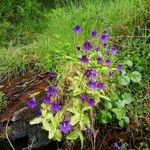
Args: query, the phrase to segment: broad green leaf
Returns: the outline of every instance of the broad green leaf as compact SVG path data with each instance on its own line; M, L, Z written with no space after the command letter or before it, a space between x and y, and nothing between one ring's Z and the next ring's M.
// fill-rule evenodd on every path
M80 120L80 113L77 113L71 117L71 125L73 126L79 122Z
M133 82L140 82L142 77L141 78L141 74L137 71L133 71L135 72L132 72L130 77Z
M72 112L70 113L75 113L75 111L76 111L74 107L70 107L66 109L68 110L66 111Z
M119 84L124 85L124 86L129 84L130 82L130 78L126 75L122 75L124 76L119 76L118 78Z
M69 140L74 140L78 138L79 136L78 131L74 131L72 132L65 137Z
M112 120L112 116L110 112L109 111L101 110L100 113L100 118L101 122L105 124L111 121Z
M130 93L126 93L122 94L123 103L128 104L130 104L134 99L132 97Z
M83 149L83 144L84 138L82 132L79 131L78 133L80 141L81 141L81 149Z
M60 112L57 112L55 116L53 118L52 123L54 127L57 127L62 120L63 119L62 114L63 116L63 111L58 111Z
M41 123L42 122L42 118L40 117L35 117L34 119L30 121L30 125L37 124Z
M43 110L42 111L42 115L44 118L47 114L47 110L45 109Z
M122 127L124 127L129 124L129 118L127 117L122 118L124 119L119 120L119 125Z
M43 128L48 131L52 131L53 125L45 119L42 120Z
M128 60L124 63L130 67L132 67L133 64L132 61Z
M104 105L106 109L111 109L112 107L112 106L111 102L107 101L104 101Z
M81 130L86 126L88 126L89 128L90 124L90 119L88 118L89 117L84 114L83 113L80 117L80 121L79 122Z
M55 135L55 137L54 137L57 141L61 141L62 137L62 135L61 131L57 129Z
M48 112L45 117L46 120L53 120L53 114L50 112Z
M48 138L50 139L54 138L54 137L56 130L51 130L53 131L49 131Z
M126 112L125 111L123 108L114 108L113 107L112 112L114 112L118 120L120 120L125 117Z
M92 108L93 107L88 106L84 106L82 109L82 113L83 112Z

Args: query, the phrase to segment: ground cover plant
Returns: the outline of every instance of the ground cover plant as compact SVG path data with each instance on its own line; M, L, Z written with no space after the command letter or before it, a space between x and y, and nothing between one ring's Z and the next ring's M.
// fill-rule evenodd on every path
M148 0L136 0L94 1L90 0L86 1L75 1L55 2L58 4L49 9L49 5L45 5L48 1L28 1L18 2L17 6L13 1L4 2L8 5L2 5L0 13L3 18L0 29L1 31L1 42L0 57L1 61L0 68L0 80L3 81L11 76L18 77L21 73L25 74L27 70L47 72L49 79L54 78L54 81L48 80L49 87L45 88L44 96L39 110L38 95L28 99L27 105L30 111L38 109L36 116L29 124L38 124L38 128L41 128L47 131L49 140L58 141L69 141L67 145L80 140L81 149L87 147L87 136L91 139L92 149L97 149L97 139L103 146L103 140L99 140L103 137L100 130L97 126L110 126L124 130L130 133L133 138L136 133L142 133L147 138L149 131L149 101L150 97L149 90L150 61L149 42L150 26L149 22L150 6ZM108 149L128 149L132 144L124 140L113 139L108 145ZM3 93L0 99L0 110L5 111L7 102ZM139 144L141 142L135 142L137 147L140 149L150 146L147 143ZM141 119L146 120L143 124L144 130L140 129ZM137 131L130 130L130 125L136 125ZM7 9L12 11L6 15ZM9 17L15 18L9 21ZM22 81L19 83L31 83ZM0 88L4 86L0 84Z

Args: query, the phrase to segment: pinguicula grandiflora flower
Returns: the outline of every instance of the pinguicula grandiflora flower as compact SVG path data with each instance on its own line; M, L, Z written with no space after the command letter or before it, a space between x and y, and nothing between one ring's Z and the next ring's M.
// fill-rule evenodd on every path
M122 64L118 64L117 69L118 72L122 72L123 68L123 65Z
M55 78L56 77L56 73L54 71L50 71L49 70L48 75L50 78Z
M97 35L97 32L94 30L92 30L91 34L94 39Z
M111 60L110 59L106 59L105 62L106 66L110 66L111 64Z
M94 106L95 104L95 100L92 98L87 101L87 102L89 106Z
M80 59L81 62L84 63L88 63L88 59L89 60L87 56L88 55L83 55Z
M103 62L102 57L98 57L97 59L97 63L100 64Z
M109 72L109 77L112 78L113 77L113 73L111 69Z
M58 102L54 102L51 106L50 108L53 112L57 112L61 110L62 108L62 107Z
M83 93L85 94L81 94L80 97L80 99L83 101L87 101L88 97L87 98L87 94Z
M99 46L95 46L97 47L95 49L97 53L99 50Z
M81 31L81 26L80 25L76 25L73 29L74 32L79 34Z
M91 128L87 127L86 126L85 133L91 136L93 133Z
M117 48L113 46L114 47L110 48L109 53L113 55L117 54L118 53L118 49Z
M91 77L92 73L92 69L87 69L85 72L85 76L87 77Z
M33 108L35 108L37 106L35 97L34 97L27 102L28 107Z
M60 128L59 126L60 131L64 133L65 134L66 134L70 132L72 127L69 121L67 120L62 121L60 124Z
M96 82L97 89L102 90L106 87L105 86L104 83L100 82Z
M92 80L95 80L98 75L98 72L96 70L92 70L92 72L91 76L90 76Z
M121 150L121 146L116 142L112 144L114 145L113 146L114 150Z
M105 32L103 32L100 38L100 42L103 44L108 42L109 40L109 35Z
M40 109L37 113L37 115L39 118L42 114L42 111Z
M85 41L85 43L83 45L84 50L88 51L92 49L93 47L91 42L87 41Z
M49 96L45 96L43 102L46 104L50 104L51 102L51 100Z
M52 86L51 85L48 89L48 95L51 97L56 95L57 91L56 87Z
M88 80L87 87L88 87L94 90L96 90L97 87L96 82L95 82L91 80L89 82Z

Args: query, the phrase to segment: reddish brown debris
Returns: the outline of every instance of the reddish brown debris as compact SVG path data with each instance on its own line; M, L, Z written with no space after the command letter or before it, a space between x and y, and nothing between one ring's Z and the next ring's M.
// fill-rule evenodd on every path
M23 107L26 106L26 102L30 97L31 99L31 95L35 93L42 94L48 86L48 85L47 81L48 77L47 73L39 72L28 71L25 75L21 75L13 77L11 77L5 80L1 83L0 84L0 91L4 92L6 96L8 103L5 110L2 111L4 112L0 114L0 122L3 122L11 119L14 113L19 110Z

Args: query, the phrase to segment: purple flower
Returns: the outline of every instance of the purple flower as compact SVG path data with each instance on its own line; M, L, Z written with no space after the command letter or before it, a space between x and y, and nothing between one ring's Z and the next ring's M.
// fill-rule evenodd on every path
M97 32L94 30L93 29L91 33L93 38L95 38L97 36Z
M95 70L93 70L91 75L91 79L94 80L95 80L98 74L99 73Z
M28 107L33 108L35 108L37 106L36 101L37 100L33 97L32 99L27 102Z
M56 77L56 73L53 71L49 71L48 76L51 78L55 78Z
M96 90L97 86L96 83L91 80L87 83L87 87L92 88L90 89Z
M116 142L112 144L114 145L113 146L114 150L120 150L121 148L117 142Z
M91 128L87 127L85 130L85 133L89 135L92 135L93 132L92 132Z
M92 42L86 41L85 42L83 45L83 48L87 51L91 50L93 47L91 43Z
M51 100L49 96L45 96L43 102L46 104L50 104Z
M108 34L105 32L103 32L100 38L101 43L103 44L108 42L109 38Z
M97 59L97 63L100 64L101 64L103 60L102 61L102 57L98 57Z
M100 82L97 82L97 87L99 90L103 90L105 88L104 83Z
M109 72L109 77L112 78L113 77L113 73L111 69Z
M40 109L37 113L37 115L39 118L42 114L42 111Z
M96 51L97 53L99 51L99 47L97 45L95 49Z
M81 62L86 63L87 63L89 59L88 59L87 55L83 55L80 59Z
M87 95L85 93L81 95L80 98L82 101L86 101L87 99Z
M87 102L89 106L94 106L95 102L95 100L91 98L91 100L90 98Z
M117 54L118 50L117 48L113 46L109 51L109 53L113 55Z
M55 96L57 92L57 91L56 87L52 86L48 88L48 92L49 96Z
M110 59L106 59L105 62L106 65L109 66L111 65L111 60Z
M74 32L79 33L81 32L81 26L80 25L76 25L73 29Z
M56 102L54 102L50 108L52 111L57 112L61 110L62 108L63 107Z
M76 47L79 52L80 50L82 49L78 46Z
M122 64L118 64L117 69L118 72L121 72L123 68L123 65Z
M91 77L92 73L92 69L87 69L85 72L85 76L87 77Z
M65 120L63 121L62 121L59 128L60 128L61 132L63 132L65 134L69 133L71 129L71 125L69 121Z

